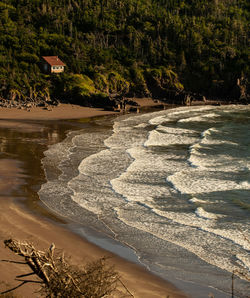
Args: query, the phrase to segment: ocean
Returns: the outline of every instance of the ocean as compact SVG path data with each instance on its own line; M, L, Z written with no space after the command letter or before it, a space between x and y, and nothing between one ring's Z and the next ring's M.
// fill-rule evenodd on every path
M109 120L100 118L91 129L87 128L69 132L65 140L49 147L42 161L47 181L40 189L39 196L43 203L55 212L68 218L78 224L80 228L96 231L108 241L114 241L134 252L137 260L151 271L174 283L193 297L207 297L210 292L217 297L230 297L232 272L234 272L234 289L235 297L247 297L249 292L250 244L249 216L250 212L250 106L230 105L228 106L204 106L182 107L150 113L134 115L126 115Z

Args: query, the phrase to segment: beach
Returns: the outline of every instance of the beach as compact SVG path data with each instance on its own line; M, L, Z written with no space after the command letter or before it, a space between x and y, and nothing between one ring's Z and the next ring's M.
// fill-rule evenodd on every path
M57 248L62 249L70 256L73 264L82 264L105 256L109 257L109 261L121 276L121 280L135 297L187 297L170 283L152 274L143 267L128 261L89 242L68 229L69 221L65 218L56 215L39 202L37 192L40 186L45 180L40 161L47 146L63 140L73 124L59 121L69 119L79 119L117 114L113 112L103 110L62 104L51 111L35 108L30 111L0 108L0 128L3 133L1 141L0 178L0 206L1 210L0 225L0 250L1 260L11 260L22 261L5 247L3 241L10 238L32 242L40 250L47 249L53 242ZM15 287L21 282L15 280L15 276L30 272L27 266L8 262L0 262L0 281L4 282L9 287ZM22 297L39 297L39 293L33 293L39 289L39 284L26 283L14 292ZM119 285L113 297L129 297L123 285ZM52 126L56 127L58 134L53 134Z

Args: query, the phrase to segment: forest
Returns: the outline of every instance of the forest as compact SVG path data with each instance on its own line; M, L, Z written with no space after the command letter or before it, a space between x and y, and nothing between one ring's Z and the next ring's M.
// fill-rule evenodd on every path
M249 84L249 36L250 2L246 0L214 0L208 1L180 0L42 0L0 0L0 98L10 100L35 100L40 97L46 100L56 98L64 101L92 105L98 102L104 102L113 95L167 98L168 92L190 92L213 98L221 98L227 101L237 100L241 97L248 98ZM59 56L66 65L66 71L61 74L44 74L41 69L41 56ZM237 82L241 84L241 93Z

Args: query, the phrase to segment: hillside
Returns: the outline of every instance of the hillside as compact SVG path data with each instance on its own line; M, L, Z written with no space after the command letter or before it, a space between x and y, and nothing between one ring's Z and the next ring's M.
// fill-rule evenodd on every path
M56 99L90 105L105 105L113 95L167 97L172 92L186 91L205 95L209 97L219 97L229 101L236 100L247 95L249 72L249 34L248 30L250 15L249 11L250 5L247 0L196 1L168 0L108 0L1 0L0 5L0 97L9 100L44 100ZM66 71L59 75L45 75L40 68L41 56L57 55L67 64Z

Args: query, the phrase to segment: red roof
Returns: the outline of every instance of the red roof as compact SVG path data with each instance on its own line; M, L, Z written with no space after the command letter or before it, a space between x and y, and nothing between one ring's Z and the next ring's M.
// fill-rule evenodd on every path
M57 57L59 56L43 56L42 58L49 64L52 66L67 66Z

